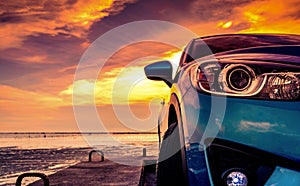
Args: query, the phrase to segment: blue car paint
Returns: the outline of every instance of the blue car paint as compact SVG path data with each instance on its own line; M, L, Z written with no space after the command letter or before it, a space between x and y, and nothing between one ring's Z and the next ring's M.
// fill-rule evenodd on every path
M280 167L276 167L275 171L273 173L269 179L266 183L265 185L268 186L273 186L278 185L278 186L282 185L287 186L293 186L300 185L300 172L298 172Z

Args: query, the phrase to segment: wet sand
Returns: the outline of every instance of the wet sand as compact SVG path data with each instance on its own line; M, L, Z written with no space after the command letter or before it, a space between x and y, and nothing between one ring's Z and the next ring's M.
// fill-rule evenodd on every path
M19 149L15 147L7 147L3 148L0 148L0 185L15 185L16 180L19 175L26 172L38 172L46 174L52 174L65 168L75 164L79 162L87 160L87 156L91 148L74 148L52 149ZM25 179L23 183L29 183L37 179Z
M155 157L135 157L133 161L140 161L140 166L125 165L106 159L102 162L97 161L89 162L85 161L72 166L49 176L50 185L104 185L102 186L109 185L127 185L139 185L140 177L144 159L155 159ZM38 186L43 185L43 181L39 180L29 185L32 186ZM146 185L154 185L154 179L152 183Z

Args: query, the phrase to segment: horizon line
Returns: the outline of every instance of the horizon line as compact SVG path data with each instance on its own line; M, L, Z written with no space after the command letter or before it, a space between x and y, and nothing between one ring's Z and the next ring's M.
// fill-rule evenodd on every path
M115 132L0 132L0 134L157 134L157 132L139 132L117 131L119 132L113 131Z

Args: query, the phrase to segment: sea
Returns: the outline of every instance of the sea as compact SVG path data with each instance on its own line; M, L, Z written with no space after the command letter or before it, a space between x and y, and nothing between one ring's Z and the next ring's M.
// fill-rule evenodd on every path
M147 156L158 156L158 138L157 134L151 133L86 133L43 133L0 133L0 185L15 185L17 177L23 173L28 172L38 172L50 175L82 161L87 161L89 152L94 149L102 151L106 159L120 159L123 157L129 157L142 156L145 151ZM22 181L23 186L35 181L36 181L36 178L27 178Z

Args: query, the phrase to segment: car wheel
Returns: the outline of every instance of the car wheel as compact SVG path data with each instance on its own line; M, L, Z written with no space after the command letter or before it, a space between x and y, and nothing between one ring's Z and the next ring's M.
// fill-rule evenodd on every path
M180 186L184 185L184 180L182 164L181 149L180 145L179 132L177 122L176 122L172 124L171 124L168 129L165 133L163 139L160 150L159 155L157 170L157 186L180 185Z

